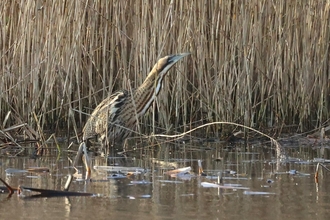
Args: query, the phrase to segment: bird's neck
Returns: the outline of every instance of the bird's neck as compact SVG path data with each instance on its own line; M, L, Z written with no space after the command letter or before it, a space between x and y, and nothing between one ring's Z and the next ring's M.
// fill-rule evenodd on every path
M136 107L139 114L139 115L143 115L149 108L158 94L161 88L162 80L162 78L157 78L158 74L154 73L150 73L141 86L135 91L134 96L133 96Z

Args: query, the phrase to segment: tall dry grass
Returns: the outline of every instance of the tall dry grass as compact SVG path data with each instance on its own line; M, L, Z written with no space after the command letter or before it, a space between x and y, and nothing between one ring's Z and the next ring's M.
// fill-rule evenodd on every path
M311 129L329 121L329 52L330 32L329 3L325 1L306 0L278 1L257 0L245 1L200 1L196 0L184 1L49 1L36 0L18 1L2 0L0 4L0 45L1 49L0 74L0 117L1 121L10 110L17 116L10 119L12 124L17 123L17 118L34 126L38 123L44 128L74 128L79 133L90 111L105 97L120 88L129 89L140 85L157 59L168 54L191 51L191 56L179 62L165 79L163 90L152 109L142 121L143 124L163 128L168 131L195 126L195 122L228 121L236 122L257 128L264 127L281 127L287 125L294 125L301 130ZM34 112L39 120L33 118Z

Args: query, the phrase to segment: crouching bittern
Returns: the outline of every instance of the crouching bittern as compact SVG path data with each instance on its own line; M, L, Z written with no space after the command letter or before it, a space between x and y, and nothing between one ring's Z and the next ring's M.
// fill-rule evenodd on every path
M83 140L81 147L83 146L87 154L86 144L87 140L96 136L97 136L103 147L106 146L108 147L109 143L120 143L128 136L135 127L137 122L137 118L145 114L153 102L160 91L162 86L162 81L170 68L181 59L190 53L181 53L183 54L169 55L164 57L157 61L153 68L141 86L131 92L126 90L119 91L111 95L102 101L94 110L90 116L83 129ZM84 161L87 169L88 175L90 174L89 162Z

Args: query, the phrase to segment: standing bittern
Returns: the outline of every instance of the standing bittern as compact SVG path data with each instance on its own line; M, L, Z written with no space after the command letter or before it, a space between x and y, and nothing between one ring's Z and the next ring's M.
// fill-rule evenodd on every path
M83 144L86 144L87 140L96 136L97 136L102 143L102 146L109 146L110 141L115 143L122 142L131 132L135 127L137 122L137 118L145 114L153 102L160 91L164 77L170 68L177 62L184 57L191 53L181 53L183 54L169 55L161 58L154 66L141 86L131 92L126 90L119 91L111 95L102 101L94 110L88 120L83 129ZM91 172L90 171L86 164L87 172Z

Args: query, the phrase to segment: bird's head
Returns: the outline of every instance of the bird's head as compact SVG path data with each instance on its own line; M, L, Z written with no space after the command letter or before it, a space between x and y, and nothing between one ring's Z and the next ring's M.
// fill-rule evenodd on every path
M143 84L135 91L134 96L134 100L138 103L143 103L139 105L138 106L138 111L140 115L144 114L150 106L153 101L158 94L162 86L162 81L164 77L170 68L177 62L184 57L190 54L191 53L180 53L182 54L169 55L162 58L158 60L151 71L148 75Z
M151 71L148 75L145 81L146 82L154 82L156 85L156 93L157 95L159 91L161 86L162 81L164 77L170 68L181 59L186 56L190 54L191 53L180 53L182 54L178 54L170 55L166 56L158 60Z
M147 81L153 81L154 83L155 89L154 91L156 95L158 94L161 88L162 81L164 77L170 68L181 59L186 56L190 54L191 53L180 53L182 54L178 54L170 55L166 56L158 60L149 74L146 80Z
M158 60L156 64L154 66L151 72L156 72L158 76L164 76L172 66L176 63L181 59L186 56L190 54L191 53L180 53L182 54L178 54L170 55L166 56Z

